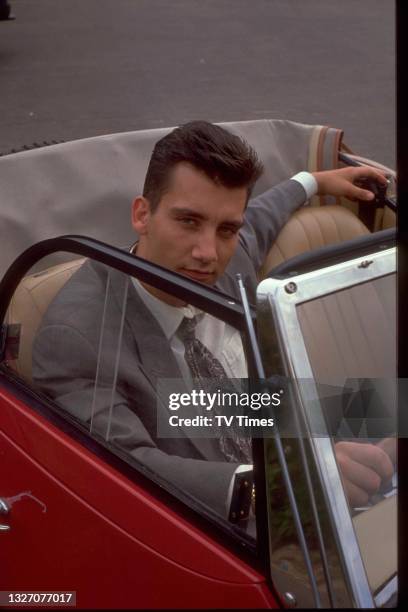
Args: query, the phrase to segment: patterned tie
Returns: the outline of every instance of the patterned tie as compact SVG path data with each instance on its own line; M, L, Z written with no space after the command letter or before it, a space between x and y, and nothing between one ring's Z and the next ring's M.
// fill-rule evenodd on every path
M189 318L184 317L178 329L178 334L185 347L185 360L191 371L194 380L198 382L203 389L214 392L220 385L225 392L238 392L229 381L226 373L222 365L219 361L195 335L195 329L198 322L198 317ZM241 435L236 425L228 428L225 421L219 428L219 442L221 450L228 461L243 463L252 463L251 439ZM224 414L221 407L214 403L214 412L219 415ZM210 389L208 379L211 379Z

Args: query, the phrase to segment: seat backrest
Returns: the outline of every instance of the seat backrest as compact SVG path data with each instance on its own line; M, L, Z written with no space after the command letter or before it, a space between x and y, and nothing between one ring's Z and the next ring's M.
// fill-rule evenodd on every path
M356 215L346 208L334 204L322 207L303 207L292 216L283 228L268 254L259 275L260 280L266 277L269 272L280 263L304 252L332 244L342 242L370 232Z
M28 381L32 381L32 348L35 335L43 317L49 305L59 291L72 275L83 263L86 259L83 258L54 266L42 272L25 277L20 283L13 296L7 314L7 321L9 325L15 324L20 326L19 331L18 357L7 362L21 376Z

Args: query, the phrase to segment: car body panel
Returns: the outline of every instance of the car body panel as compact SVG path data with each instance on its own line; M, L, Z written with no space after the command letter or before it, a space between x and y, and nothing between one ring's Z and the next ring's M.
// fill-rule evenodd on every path
M77 605L82 607L193 607L198 600L203 607L221 606L274 607L274 601L267 589L263 577L160 502L118 473L7 392L0 389L0 406L5 415L11 409L19 420L19 445L14 439L15 427L2 426L0 441L3 464L2 476L0 480L1 495L11 508L8 515L2 517L2 523L11 525L10 531L2 533L2 588L10 590L76 590L78 594ZM164 588L157 589L157 576Z

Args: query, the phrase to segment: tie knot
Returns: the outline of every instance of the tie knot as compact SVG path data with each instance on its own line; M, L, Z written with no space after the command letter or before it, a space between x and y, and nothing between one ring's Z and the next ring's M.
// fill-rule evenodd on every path
M178 334L180 338L184 343L187 341L193 341L195 338L195 329L198 322L197 316L191 317L193 318L184 317L180 325L178 330Z

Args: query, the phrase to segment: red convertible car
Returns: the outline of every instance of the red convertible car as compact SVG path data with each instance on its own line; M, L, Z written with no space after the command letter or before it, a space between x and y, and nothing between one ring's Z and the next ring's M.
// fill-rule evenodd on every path
M160 608L369 608L394 606L397 599L397 474L361 508L349 503L334 449L339 440L395 440L396 335L395 324L395 198L392 192L377 194L374 206L315 197L288 221L265 261L254 304L234 301L227 295L137 258L119 248L133 241L127 217L133 197L140 190L152 146L166 129L108 135L0 157L0 196L3 214L0 285L0 449L2 465L0 480L1 604L111 609ZM243 476L233 506L227 514L184 489L167 475L151 469L112 439L108 422L105 436L75 412L75 395L69 407L61 405L39 387L33 375L33 342L47 308L67 281L90 259L119 276L140 279L181 298L238 330L247 349L250 379L287 381L287 399L275 413L273 433L252 438L254 487ZM265 120L223 125L242 136L258 151L266 170L256 187L257 193L303 169L320 170L351 164L381 165L354 155L343 143L340 129ZM97 407L101 385L96 371L92 386L93 408ZM249 509L246 489L257 495ZM114 366L110 391L114 397L116 382ZM101 339L98 368L105 356ZM114 297L107 286L106 303Z

